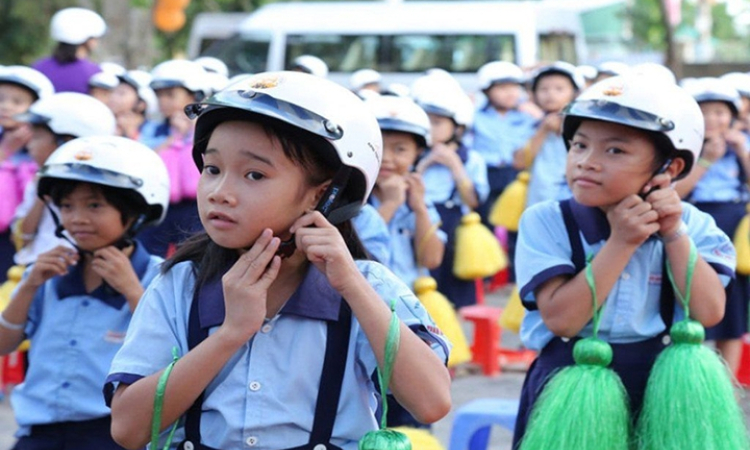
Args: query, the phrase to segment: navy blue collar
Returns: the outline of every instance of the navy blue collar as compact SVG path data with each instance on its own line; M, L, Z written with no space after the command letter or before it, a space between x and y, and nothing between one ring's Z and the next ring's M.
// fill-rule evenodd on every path
M302 282L281 310L279 314L290 314L312 319L330 321L338 321L339 311L342 299L340 294L332 288L325 276L311 264ZM221 276L217 279L205 283L198 292L199 318L201 328L209 328L222 324L225 316L225 309Z
M576 202L574 198L570 198L570 205L574 218L586 241L589 246L608 239L611 231L610 226L605 213L600 209L596 207L587 207Z
M83 279L83 264L70 267L68 274L55 279L56 283L55 288L59 300L75 296L86 296L95 298L116 309L121 309L127 302L124 296L110 287L103 284L90 293L86 291ZM150 256L143 245L136 241L134 242L134 250L130 258L131 264L139 280L143 278L149 266Z

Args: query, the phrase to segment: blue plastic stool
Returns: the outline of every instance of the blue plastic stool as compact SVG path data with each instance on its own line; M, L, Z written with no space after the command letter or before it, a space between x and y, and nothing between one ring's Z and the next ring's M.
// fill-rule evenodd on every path
M519 405L519 400L490 398L475 400L459 408L456 412L453 422L450 439L449 450L486 450L492 425L498 425L511 431L514 431Z

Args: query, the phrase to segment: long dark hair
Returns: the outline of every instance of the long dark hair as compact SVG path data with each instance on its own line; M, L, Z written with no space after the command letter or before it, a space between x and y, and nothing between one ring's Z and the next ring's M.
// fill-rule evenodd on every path
M333 178L341 163L331 145L321 137L274 119L236 109L227 108L206 113L215 115L213 129L199 136L194 144L197 149L204 151L215 126L225 121L248 121L258 123L269 137L278 139L286 157L306 170L309 184L315 186ZM198 287L224 273L239 257L237 250L220 246L211 239L206 232L202 231L190 237L182 243L172 257L167 260L161 271L165 273L178 263L189 261L194 263L196 271L196 283ZM336 226L344 239L348 249L354 259L371 259L349 219Z
M78 45L69 44L60 42L57 46L54 51L52 56L55 60L61 64L66 64L74 62L78 60L77 53Z

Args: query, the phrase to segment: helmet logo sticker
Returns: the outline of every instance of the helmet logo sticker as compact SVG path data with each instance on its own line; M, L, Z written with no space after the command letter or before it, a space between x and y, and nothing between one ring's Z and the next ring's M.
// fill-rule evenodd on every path
M259 77L251 79L250 82L251 82L250 87L252 89L268 89L273 88L279 85L280 81L279 76L262 76L264 77Z
M370 148L378 163L379 164L381 164L380 156L380 150L378 145L368 142L367 144Z
M91 150L87 149L82 149L75 153L74 158L79 161L87 161L92 159L93 157L93 153Z
M604 89L603 94L603 95L608 96L619 96L623 94L624 88L622 85L612 85Z

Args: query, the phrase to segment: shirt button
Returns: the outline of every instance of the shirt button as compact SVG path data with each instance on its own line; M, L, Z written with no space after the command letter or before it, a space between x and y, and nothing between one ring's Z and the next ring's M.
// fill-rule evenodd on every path
M85 300L82 302L82 306L86 307L89 306L89 302L88 300Z
M625 280L629 280L630 278L630 274L626 272L622 274L622 279Z
M249 384L249 389L252 391L256 391L260 390L261 386L260 382L254 381Z
M186 441L183 446L184 450L194 450L194 444L190 441Z
M77 342L74 338L73 340L70 341L70 345L72 346L76 346Z
M272 330L273 326L270 324L264 324L261 329L262 333L268 333Z
M671 338L669 334L665 334L662 339L662 344L666 346L670 344L671 342Z
M249 446L254 446L257 444L258 440L258 438L254 436L251 436L246 439L246 444Z
M327 447L323 444L318 444L314 446L313 450L327 450Z
M68 388L70 385L70 383L66 381L67 382L63 382L62 385L63 388Z

